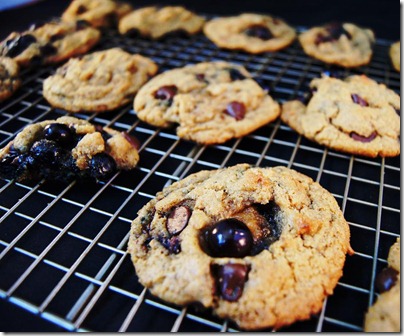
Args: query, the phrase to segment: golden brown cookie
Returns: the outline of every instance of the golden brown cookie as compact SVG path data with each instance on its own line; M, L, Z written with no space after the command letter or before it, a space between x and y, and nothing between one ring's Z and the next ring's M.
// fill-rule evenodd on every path
M96 52L81 57L72 59L57 70L55 74L47 78L43 84L43 95L51 105L71 112L88 111L100 112L113 110L132 101L137 91L149 78L157 72L158 67L151 59L138 55L133 55L126 52L119 48L115 48Z
M307 319L320 310L326 296L331 295L342 273L346 253L353 253L349 242L350 236L349 227L336 201L331 194L310 178L286 167L262 168L241 164L229 168L195 173L167 187L141 209L132 224L128 248L140 282L154 294L164 300L180 305L199 303L220 317L233 319L242 329L280 328L299 320Z
M351 23L344 23L334 22L323 26L312 28L307 31L299 35L299 40L306 54L327 63L335 64L344 67L355 67L367 64L370 62L373 53L374 33L369 29L361 28Z
M280 19L268 15L250 14L242 14L242 15L231 17L222 17L214 19L206 23L204 27L204 34L219 47L229 49L240 49L252 53L270 52L279 50L287 46L292 43L296 36L295 30Z
M336 150L354 154L372 157L380 156L385 157L400 155L400 98L395 92L363 75L355 75L343 80L326 76L312 80L310 86L313 92L312 97L306 105L297 100L286 102L282 107L281 119L292 128L309 139L325 146Z
M19 68L17 63L13 59L6 57L0 57L0 103L8 98L19 88L21 84L21 80L19 78Z
M399 73L401 68L400 63L400 41L393 43L390 48L389 51L390 58L394 68L395 68Z

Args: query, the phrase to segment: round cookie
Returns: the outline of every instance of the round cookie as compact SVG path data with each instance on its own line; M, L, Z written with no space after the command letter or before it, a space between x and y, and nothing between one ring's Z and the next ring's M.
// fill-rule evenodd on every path
M397 241L391 246L388 257L388 267L382 270L382 272L378 275L376 284L381 294L374 305L369 308L365 318L365 332L401 332L400 315L400 296L400 238L397 238Z
M292 43L296 36L295 30L280 19L267 15L252 14L248 13L232 17L222 17L214 19L206 23L204 27L204 34L219 47L229 49L240 49L250 53L257 53L277 51L287 46Z
M286 102L282 108L281 119L292 128L309 139L330 148L343 152L371 157L379 156L384 157L396 156L400 154L400 98L395 92L363 75L348 76L345 80L325 76L313 80L310 84L313 94L307 105L297 100Z
M71 59L65 64L57 69L56 73L45 80L43 84L43 95L52 106L64 109L71 112L87 111L100 112L113 110L133 100L135 94L138 90L151 76L155 74L158 68L156 64L150 59L139 55L133 55L126 52L119 48L115 48L96 52L78 58Z
M19 88L21 84L21 80L19 78L19 67L17 63L13 59L6 57L0 57L0 103L8 98Z
M68 7L63 13L61 17L63 21L73 21L84 20L94 27L105 27L110 26L118 22L120 18L129 13L132 9L131 5L123 2L108 0L73 0Z
M43 63L47 64L60 62L74 56L85 53L93 47L99 40L101 36L99 31L89 26L83 22L71 22L51 21L38 27L34 27L22 33L12 32L0 45L0 55L13 58L20 66L28 66Z
M0 150L0 177L20 180L46 178L67 181L77 178L94 178L102 181L111 177L119 170L129 170L135 167L139 159L136 139L127 133L117 131L107 127L96 126L87 121L67 116L52 120L47 120L26 126L16 137Z
M351 23L344 23L334 22L321 27L315 27L299 35L299 40L306 54L326 63L335 64L346 68L361 66L369 63L371 59L373 51L374 35L371 30L361 28Z
M390 48L389 51L390 58L393 65L394 69L400 72L401 67L400 57L400 41L393 43Z
M180 305L199 303L221 317L233 319L242 329L279 328L307 318L319 311L326 296L331 294L341 276L346 253L353 253L349 243L350 235L349 228L338 205L333 196L310 178L286 167L262 168L241 164L232 167L211 171L202 171L191 175L166 188L140 210L137 217L132 223L128 248L140 282L154 294L164 300Z
M136 32L145 37L153 39L158 39L170 33L183 32L189 35L196 34L202 29L205 19L186 9L180 6L173 6L157 7L153 6L143 8L133 11L122 18L119 23L119 33L124 34Z
M222 143L232 138L241 137L276 119L280 112L279 106L252 78L245 68L235 64L224 62L206 62L167 71L153 78L140 89L134 101L134 108L139 118L144 121L159 127L168 127L178 123L177 134L181 138L203 144L213 144Z

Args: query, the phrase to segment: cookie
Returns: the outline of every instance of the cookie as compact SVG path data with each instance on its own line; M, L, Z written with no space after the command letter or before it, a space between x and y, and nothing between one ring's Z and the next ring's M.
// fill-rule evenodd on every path
M206 23L204 27L204 34L219 47L229 49L240 49L253 54L259 53L276 51L284 48L293 42L296 36L296 31L282 20L268 15L247 14L231 17L222 17L214 19Z
M110 0L73 0L68 7L63 13L61 17L63 21L74 21L83 20L87 22L92 26L98 28L116 25L120 18L132 11L132 6L128 3Z
M198 33L201 29L206 19L180 6L173 6L157 7L153 6L143 8L133 11L122 18L119 22L119 32L122 34L129 34L136 33L148 38L154 39L158 39L168 34L181 32L190 35Z
M153 78L140 89L134 101L134 108L139 118L144 121L158 127L167 127L178 124L176 131L179 137L203 144L215 144L222 143L232 138L241 137L276 119L280 112L279 105L252 78L245 68L235 64L224 62L206 62L167 71Z
M101 35L97 29L90 27L85 23L81 21L75 22L68 22L52 21L39 26L34 26L28 30L22 33L12 32L0 45L0 56L5 56L13 58L20 66L26 66L35 65L43 63L47 64L60 62L74 56L85 53L91 49L99 40Z
M373 32L369 29L361 28L351 23L346 23L334 22L320 27L315 27L299 35L299 40L306 54L324 62L337 65L348 68L361 66L369 63L371 59L373 51L373 45L375 38Z
M21 80L19 78L19 67L17 63L13 59L6 57L0 57L0 103L8 98L19 88L21 84Z
M376 281L376 286L381 294L379 296L375 304L371 306L366 314L364 328L366 332L401 332L400 317L401 308L400 303L400 238L397 238L396 243L391 246L388 257L388 267L384 268L378 275Z
M103 181L111 177L119 170L129 170L135 167L139 159L136 139L127 133L119 132L107 127L96 126L87 121L65 116L54 120L48 120L26 126L17 136L0 151L0 176L4 178L15 179L19 181L44 178L69 181L75 178L92 178Z
M43 95L52 106L72 112L86 111L101 112L113 110L132 101L136 92L150 77L155 74L158 68L156 64L150 59L137 54L133 55L126 52L119 48L114 48L108 50L100 51L89 54L79 58L72 58L65 64L57 69L56 73L45 80L43 84Z
M311 98L306 105L300 101L296 100L284 103L282 108L281 119L292 128L309 139L330 148L343 152L371 157L379 156L384 157L396 156L400 154L400 97L393 91L369 78L364 75L356 75L341 79L326 76L312 80L310 86L313 92Z
M393 43L390 48L389 51L390 58L393 65L394 69L400 72L401 67L400 66L400 41Z
M155 295L166 301L181 305L196 303L210 309L220 317L233 319L242 329L278 328L309 317L319 311L326 296L331 294L341 276L346 253L353 253L349 243L350 235L349 228L337 203L331 194L310 178L286 167L259 168L242 164L231 167L212 171L201 171L175 183L160 192L138 212L138 216L132 223L128 248L140 282Z

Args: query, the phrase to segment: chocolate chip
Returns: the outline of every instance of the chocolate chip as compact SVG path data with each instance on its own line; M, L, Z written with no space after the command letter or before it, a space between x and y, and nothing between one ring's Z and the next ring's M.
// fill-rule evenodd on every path
M229 264L222 265L211 265L211 272L216 281L216 285L218 294L225 300L231 302L236 302L242 296L245 284L248 280L248 272L250 271L250 267L246 265L242 264Z
M78 14L82 14L86 12L87 10L87 8L85 6L81 5L77 8L77 9L76 13Z
M247 28L244 32L247 36L254 37L258 38L262 40L268 40L274 37L270 30L266 26L258 24L255 25L253 25Z
M121 132L121 133L125 138L132 146L134 148L138 150L140 149L141 145L138 139L132 135L126 132Z
M229 103L226 108L224 112L234 118L238 121L243 119L245 115L246 111L246 108L244 104L240 102L234 101L230 103Z
M14 39L6 41L6 45L8 49L6 56L12 57L16 57L17 56L27 49L29 46L37 41L35 37L33 35L27 34L25 35L21 35L17 37Z
M162 100L166 100L171 101L176 94L177 94L178 88L174 85L166 85L168 86L163 86L161 87L155 92L154 97L157 99Z
M369 106L368 102L357 94L351 94L351 97L354 103L359 104L361 106L365 107Z
M370 142L376 138L377 134L376 132L373 132L370 136L366 137L358 134L354 132L351 132L350 135L350 137L356 141L359 141L365 143Z
M385 268L377 275L375 284L380 293L386 292L387 291L392 287L394 286L397 280L398 272L394 269L390 267L386 267L388 268Z
M166 226L166 227L168 231L171 235L177 235L187 226L189 219L191 215L191 211L187 206L183 205L181 206L175 207L170 213L167 219Z
M179 254L181 251L181 247L179 238L177 236L173 236L169 238L168 237L164 237L160 236L156 239L170 252L168 253L175 254Z
M242 80L246 78L240 71L234 68L231 68L227 71L229 71L230 77L232 81L238 80Z

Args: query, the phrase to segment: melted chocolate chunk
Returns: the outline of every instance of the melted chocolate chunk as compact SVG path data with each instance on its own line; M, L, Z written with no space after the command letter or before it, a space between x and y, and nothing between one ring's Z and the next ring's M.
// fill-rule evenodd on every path
M398 272L394 269L390 267L386 267L388 268L385 268L377 275L375 284L380 293L386 292L387 291L395 285L398 277Z
M351 94L351 97L354 103L359 104L361 106L365 107L369 106L368 102L357 94Z
M320 33L316 38L315 43L317 45L326 42L330 42L338 40L342 35L346 35L348 39L352 39L352 37L350 33L344 29L343 24L339 22L334 22L329 24L325 27L326 31L326 35Z
M238 121L243 119L245 115L246 111L246 108L244 104L240 102L234 101L228 104L224 112L234 118Z
M20 35L14 39L6 41L6 45L8 49L6 56L12 57L16 57L17 56L27 49L30 45L38 41L36 39L33 35L27 34L25 35Z
M181 205L172 209L167 219L166 226L168 232L172 235L177 235L183 231L181 230L184 230L188 223L189 219L191 215L191 211L189 207L185 205Z
M358 134L354 132L351 132L350 135L350 137L356 141L359 141L365 143L370 142L376 138L377 137L377 133L375 132L373 132L370 136L366 137Z
M224 265L211 265L211 272L216 281L216 287L217 292L221 297L223 299L230 302L236 302L242 296L245 283L248 281L248 274L250 270L249 266L242 264L233 264L229 263Z
M257 25L253 25L247 28L244 32L247 36L254 37L258 38L262 40L268 40L274 37L270 30L265 26L264 25L256 24Z
M175 85L169 85L161 87L155 92L154 96L156 99L168 101L170 105L171 104L174 97L177 93L178 89Z
M134 148L138 150L140 149L141 145L139 140L134 136L126 132L121 132L121 133L124 137L132 146Z

